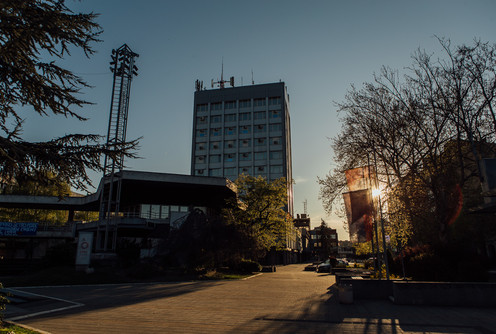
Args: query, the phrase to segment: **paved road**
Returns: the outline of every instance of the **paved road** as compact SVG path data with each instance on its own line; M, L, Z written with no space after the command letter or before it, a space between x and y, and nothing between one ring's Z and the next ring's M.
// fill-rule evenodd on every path
M340 304L334 286L334 276L303 271L304 265L279 266L276 273L266 273L246 280L226 281L90 286L25 288L18 289L33 299L28 303L7 309L7 318L14 318L18 322L51 333L259 333L481 333L485 334L496 333L496 308L431 307L399 306L386 301L356 301L351 305ZM43 313L58 308L57 312ZM42 296L49 296L56 299L48 299Z

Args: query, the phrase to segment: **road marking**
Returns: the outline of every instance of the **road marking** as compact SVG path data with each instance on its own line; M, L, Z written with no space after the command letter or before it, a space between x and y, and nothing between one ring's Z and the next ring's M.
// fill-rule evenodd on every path
M117 283L90 284L66 285L39 286L26 286L14 287L8 288L13 290L26 289L54 288L63 288L86 287L103 287L118 286L141 285L154 285L177 284L192 284L202 282L206 282L208 281L193 280L191 281L171 281L159 282L161 281L155 282L139 282Z
M31 317L47 314L55 312L62 311L83 306L84 306L84 304L71 301L53 297L37 294L20 290L10 288L5 290L15 291L19 291L20 294L29 294L35 296L49 299L67 303L72 304L72 305L55 309L48 310L19 316L6 319L8 321L15 321L25 319Z

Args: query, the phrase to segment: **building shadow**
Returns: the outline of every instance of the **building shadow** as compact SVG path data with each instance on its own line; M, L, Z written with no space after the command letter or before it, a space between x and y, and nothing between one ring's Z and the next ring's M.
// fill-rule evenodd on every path
M120 284L112 284L77 286L34 287L30 288L25 287L14 289L8 289L13 296L16 303L11 305L7 304L6 319L14 319L20 316L27 318L43 319L53 317L51 310L66 308L68 309L57 311L57 316L76 314L92 311L125 306L160 299L174 297L192 293L224 283L220 281L195 281L191 282L138 283ZM70 307L79 303L81 307ZM31 318L30 314L38 314Z
M427 333L431 332L440 333L474 333L493 334L496 322L496 309L480 309L472 308L396 305L386 300L363 300L355 301L351 304L340 303L337 284L332 284L326 293L320 296L301 300L295 305L293 309L286 312L272 313L266 313L232 330L231 333L237 333L251 327L254 333L382 333L394 333L412 332Z

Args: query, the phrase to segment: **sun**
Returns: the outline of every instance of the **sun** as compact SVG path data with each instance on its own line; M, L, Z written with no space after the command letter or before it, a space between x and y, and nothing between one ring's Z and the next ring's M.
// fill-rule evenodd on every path
M375 188L373 189L372 190L372 196L375 197L379 197L381 194L382 193L380 189L376 188Z

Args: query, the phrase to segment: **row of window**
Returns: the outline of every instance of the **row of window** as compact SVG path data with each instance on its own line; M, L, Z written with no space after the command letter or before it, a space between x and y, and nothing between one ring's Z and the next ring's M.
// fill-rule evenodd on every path
M244 99L246 100L232 101L224 101L224 109L236 109L236 103L238 102L240 108L250 108L252 105L252 99ZM270 106L281 105L281 97L268 97L268 105ZM266 98L261 98L259 99L253 99L253 106L266 106ZM214 103L210 103L210 111L218 110L222 110L222 102L216 102ZM208 104L199 104L195 107L197 111L208 111Z
M226 136L236 135L238 131L238 127L236 126L210 128L210 136L213 137L222 135L222 132ZM265 133L267 128L265 124L253 125L253 132L251 125L247 125L239 126L239 134L263 133ZM277 123L275 124L269 124L269 132L282 132L282 123ZM208 133L207 129L196 129L196 138L206 137Z
M321 235L317 235L313 234L311 235L311 239L321 239ZM337 234L336 236L336 234L331 234L329 235L331 239L336 239Z
M244 167L238 168L234 167L224 168L225 169L218 168L214 168L208 169L208 177L209 176L223 176L227 177L234 176L241 174L246 174L253 175L252 171L253 171L252 167ZM255 175L264 175L268 170L272 174L281 174L283 171L283 167L280 165L275 165L268 168L265 166L259 166L254 168ZM207 172L207 170L203 169L195 169L195 175L204 176Z
M253 139L239 139L239 148L248 148L252 147L252 140ZM232 149L236 148L237 140L225 140L223 143L224 149ZM255 138L253 141L253 146L267 146L267 138ZM219 150L222 146L222 142L218 141L211 141L209 145L210 150ZM273 137L269 138L269 145L281 145L281 137ZM195 148L197 151L206 150L208 143L196 143Z
M140 218L159 219L166 219L170 217L170 213L177 212L188 212L188 206L171 206L165 205L145 204L141 204L140 211Z
M314 242L313 245L313 247L318 248L323 247L323 243L319 242ZM337 244L333 243L332 242L329 246L333 247L337 247Z
M224 162L236 162L236 153L224 153L223 158ZM271 151L269 154L269 159L272 160L282 159L283 155L282 151ZM239 153L239 161L252 161L252 152L246 152L244 153ZM254 160L267 160L267 152L254 152L253 155ZM221 162L222 158L220 154L209 155L208 159L209 163L217 163ZM207 157L204 155L200 155L195 157L195 163L206 163Z
M224 122L227 123L232 122L236 122L238 118L240 121L250 121L252 118L252 114L254 120L265 120L267 117L267 111L259 111L257 112L244 112L237 114L231 113L233 114L224 114ZM270 110L269 113L269 119L279 119L283 116L281 110ZM215 124L222 123L222 115L211 115L210 118L210 124ZM196 119L197 125L208 124L208 116L198 116Z

